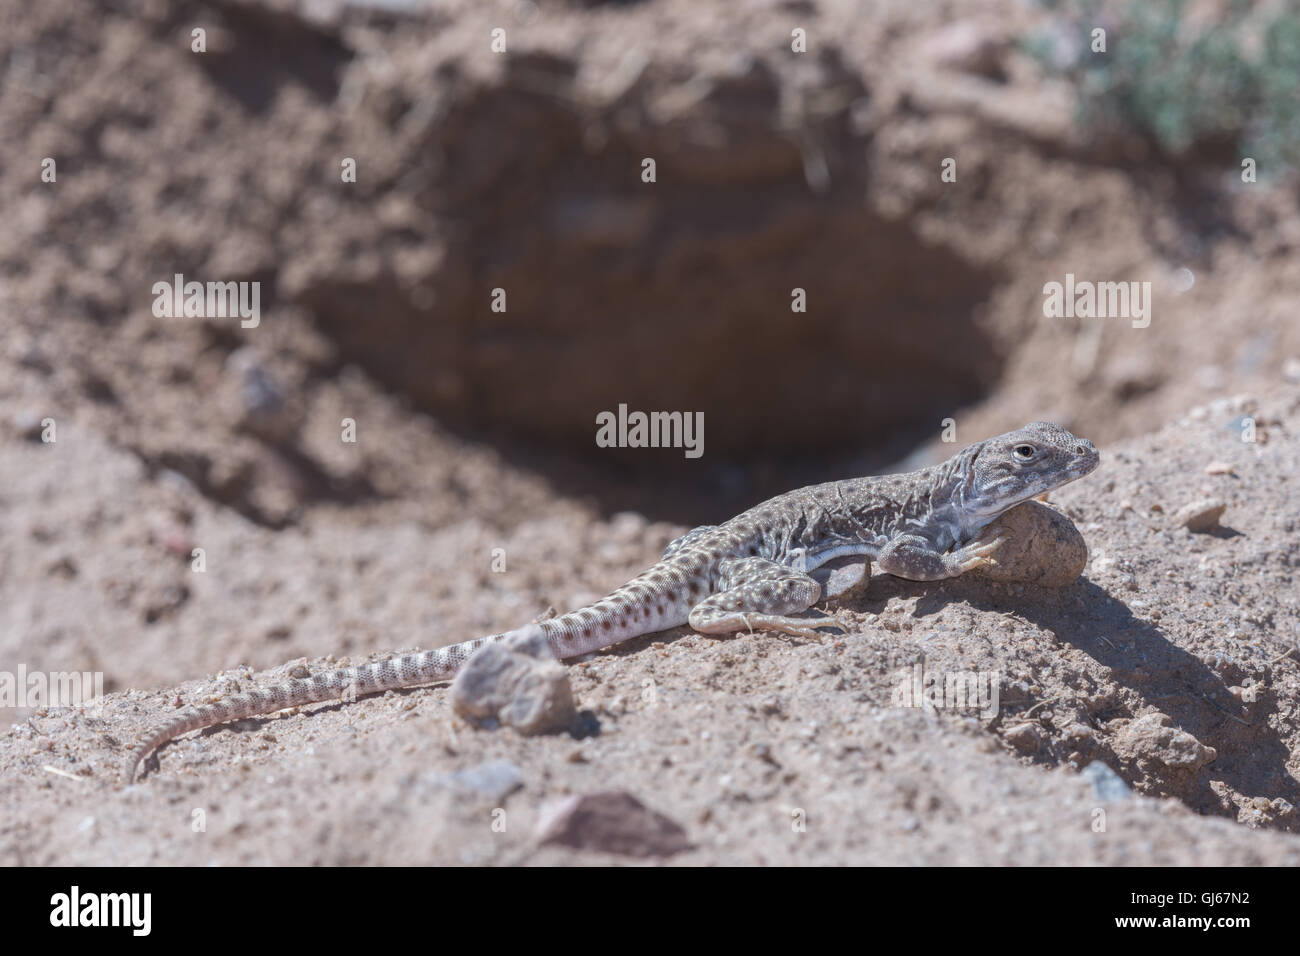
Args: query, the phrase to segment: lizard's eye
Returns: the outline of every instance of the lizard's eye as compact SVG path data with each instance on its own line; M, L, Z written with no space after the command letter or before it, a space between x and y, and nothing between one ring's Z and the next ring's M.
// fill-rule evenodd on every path
M1033 457L1034 451L1033 446L1026 444L1021 444L1014 447L1014 453L1016 457L1023 460L1027 460Z

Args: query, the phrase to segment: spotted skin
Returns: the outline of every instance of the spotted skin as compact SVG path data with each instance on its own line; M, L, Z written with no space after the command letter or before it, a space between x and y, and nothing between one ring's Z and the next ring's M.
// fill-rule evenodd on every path
M837 481L803 488L772 498L720 525L695 528L670 544L657 564L590 606L518 629L437 649L312 675L187 710L151 734L130 756L123 777L130 784L141 761L164 743L186 732L295 706L448 680L481 646L539 628L558 658L573 658L635 637L688 624L697 631L712 634L762 630L812 637L835 619L797 617L819 601L822 588L809 572L840 556L866 556L889 574L915 580L941 580L987 564L999 542L979 539L980 531L1010 507L1091 473L1100 461L1092 444L1051 423L1031 423L1023 428L970 446L944 463L911 473Z

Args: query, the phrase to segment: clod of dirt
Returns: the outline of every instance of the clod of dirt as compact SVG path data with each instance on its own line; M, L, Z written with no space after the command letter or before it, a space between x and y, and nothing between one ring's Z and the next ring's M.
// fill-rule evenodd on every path
M1208 532L1217 526L1227 506L1224 502L1214 499L1205 499L1192 502L1177 510L1173 516L1173 522L1193 532Z
M668 856L690 849L691 845L683 828L673 820L648 808L632 795L623 791L607 791L568 797L544 807L538 829L541 844L557 844L579 849L598 851L638 857Z
M1082 573L1087 563L1088 550L1081 533L1067 517L1053 509L1036 501L1028 501L1010 510L990 524L981 537L986 540L1001 535L1004 539L993 554L996 564L983 567L976 572L994 581L1036 584L1045 587L1064 587L1074 582Z
M1038 752L1043 742L1043 732L1036 724L1027 722L1018 725L1006 731L1004 738L1023 754L1033 754Z
M450 697L457 713L478 724L495 720L528 735L559 732L575 725L577 717L567 670L556 660L540 628L532 628L502 642L486 645L474 655L453 682Z
M1152 713L1135 720L1116 735L1113 745L1116 753L1123 759L1136 762L1140 770L1152 761L1173 769L1195 771L1215 760L1218 755L1214 748L1205 746L1191 734L1172 726L1170 717L1162 713Z

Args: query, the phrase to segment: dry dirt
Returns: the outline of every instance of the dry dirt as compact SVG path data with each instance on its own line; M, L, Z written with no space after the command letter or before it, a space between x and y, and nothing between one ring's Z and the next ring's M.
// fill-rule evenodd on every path
M184 704L285 675L297 654L313 669L336 663L322 654L349 641L360 651L400 635L457 635L506 627L551 602L576 604L650 562L675 529L625 514L608 521L561 512L502 533L469 519L423 533L400 521L341 531L309 521L278 533L256 528L181 483L145 482L133 457L88 439L15 444L5 458L6 538L26 538L45 560L6 564L8 608L48 634L135 632L156 673L177 665L225 671L171 690L114 692L98 706L38 713L0 738L4 858L21 863L376 863L601 862L605 854L538 846L534 833L545 804L567 794L622 788L682 825L693 848L671 858L678 863L1300 863L1296 816L1300 705L1294 536L1300 505L1300 392L1291 387L1250 409L1261 426L1254 444L1239 440L1240 407L1220 401L1146 438L1104 446L1102 469L1054 497L1092 549L1086 575L1064 590L995 583L973 575L930 586L880 576L842 611L852 631L814 643L753 634L718 640L677 631L637 640L571 668L577 702L600 722L597 736L532 738L471 728L450 713L444 688L415 689L220 727L164 748L157 768L131 788L118 781L125 745ZM995 672L1003 698L995 716L897 705L918 663L929 673ZM40 503L70 475L120 475L140 493L85 511ZM497 759L514 764L523 787L504 798L449 788L444 775ZM182 510L194 516L188 530L213 556L209 572L190 576L157 529ZM150 566L172 568L185 610L144 622L162 598L127 584ZM1182 505L1210 496L1228 505L1218 527L1196 534L1170 519ZM1112 767L1138 795L1104 800L1075 769L1098 760ZM507 574L487 573L487 555L498 546L510 557ZM236 660L287 662L253 674ZM75 643L56 656L75 660Z
M690 846L672 863L1293 864L1300 862L1300 611L1296 605L1300 395L1286 361L1300 357L1300 223L1293 189L1252 190L1195 161L1174 170L1080 138L1067 99L1010 41L1049 13L1011 3L772 3L666 0L633 5L508 7L437 1L421 14L281 2L118 0L87 16L78 0L0 0L0 197L0 672L102 671L108 696L81 709L0 708L0 861L8 863L598 863L636 858L539 844L543 808L565 795L623 789L682 826ZM600 729L582 740L472 729L452 715L440 686L222 726L168 745L135 787L118 782L128 746L178 707L307 668L453 642L583 603L645 568L675 535L798 484L934 459L938 420L956 417L961 445L1037 418L1059 421L1099 444L1102 469L1053 497L1091 549L1083 578L1057 590L974 577L927 586L880 576L843 607L851 632L812 643L748 634L720 640L677 631L637 640L572 667L574 693ZM704 459L593 449L593 414L618 405L704 411L709 431ZM1154 282L1152 326L1042 319L1042 285L1067 274ZM262 325L153 318L151 287L174 274L264 283ZM1002 698L996 715L900 705L918 662L929 674L996 673ZM521 785L506 796L452 785L446 775L500 759L514 765ZM943 59L955 30L995 61L995 79ZM1227 505L1218 525L1194 534L1174 514L1207 498ZM501 20L511 26L512 56L489 56L484 37ZM813 55L789 61L791 20L813 31ZM958 156L960 191L938 186L938 160ZM660 189L640 188L641 156L660 156ZM338 158L353 155L362 174L352 191L338 185ZM211 56L188 52L193 23L210 25ZM791 322L789 288L809 288L811 312ZM1108 765L1135 795L1077 770ZM38 180L44 156L59 158L57 185ZM487 309L496 286L512 295L504 316ZM339 442L341 419L358 422L358 443ZM249 398L260 382L284 403Z

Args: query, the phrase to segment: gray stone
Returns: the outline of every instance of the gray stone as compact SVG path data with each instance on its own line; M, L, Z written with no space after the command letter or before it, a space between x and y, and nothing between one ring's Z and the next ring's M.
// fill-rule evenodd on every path
M484 796L493 801L500 801L523 785L522 774L516 766L505 760L493 760L458 771L437 774L431 779L435 785L458 791Z
M450 693L453 707L457 713L481 726L491 726L491 721L498 721L528 735L559 732L575 725L577 715L566 668L556 660L539 627L529 627L501 642L487 645L478 651L455 677Z
M1132 798L1132 792L1124 780L1111 768L1106 763L1095 761L1082 768L1081 775L1090 781L1097 798L1103 801L1115 801L1126 800Z
M822 587L822 597L826 599L846 600L861 596L865 591L870 579L870 561L862 557L848 557L834 560L809 573Z

